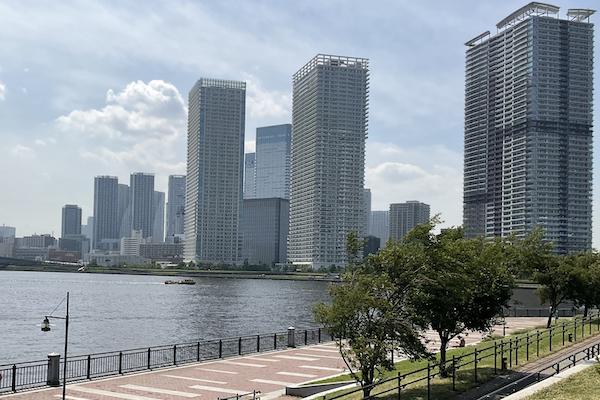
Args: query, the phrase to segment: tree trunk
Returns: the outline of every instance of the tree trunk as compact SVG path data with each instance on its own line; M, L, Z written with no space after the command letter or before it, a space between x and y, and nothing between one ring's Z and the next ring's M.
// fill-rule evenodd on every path
M558 306L552 305L550 308L547 324L547 328L550 328L552 324L552 319L556 311L556 307Z
M441 377L446 377L449 375L448 374L446 366L446 354L448 342L449 341L447 336L440 335L440 339L441 343L440 348L440 366L439 368Z
M585 304L584 307L584 318L587 318L589 309L587 304Z
M370 393L372 389L370 386L363 386L363 399L368 399L370 397Z

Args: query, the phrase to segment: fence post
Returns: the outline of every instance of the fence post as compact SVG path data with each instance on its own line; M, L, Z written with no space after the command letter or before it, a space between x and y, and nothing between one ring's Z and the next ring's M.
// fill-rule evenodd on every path
M455 386L456 378L456 362L455 355L453 355L452 358L452 390L454 391L456 390Z
M591 313L588 315L590 315L589 318L589 333L591 336L592 332L592 320Z
M147 353L147 369L151 369L151 348L148 348Z
M512 370L512 351L513 347L512 344L512 339L509 339L509 366Z
M222 358L222 340L219 340L219 358Z
M118 373L121 374L122 374L122 352L119 352L118 367Z
M238 355L241 355L242 353L242 339L243 338L239 337L238 342Z
M197 342L197 361L200 361L200 342Z
M552 349L552 338L553 334L553 330L552 326L549 330L549 350L551 353Z
M13 393L14 392L16 392L16 383L17 369L16 364L13 364L12 369L12 382L11 384Z
M564 348L565 342L565 323L563 320L562 327L562 345Z
M91 374L91 355L88 355L87 360L87 366L86 377L89 381Z
M295 329L293 326L289 326L291 327L288 327L288 340L287 347L295 348L296 347L295 340Z
M397 399L400 400L401 398L401 390L402 386L401 384L402 376L400 372L398 372L397 378L398 390L398 394Z
M305 329L304 336L304 341L305 347L308 343L308 331L309 330Z
M428 361L427 370L427 399L430 400L431 398L431 369L430 364Z
M474 353L474 380L477 384L478 380L477 367L478 359L477 354L478 356L478 352L477 348L475 348Z
M274 350L278 349L277 348L277 335L276 332L273 336L274 344Z
M520 337L516 337L515 340L515 365L518 365L518 359L519 341Z
M536 332L536 357L540 358L539 357L539 351L540 333L538 329Z
M497 372L497 344L498 343L494 342L494 373L496 376Z
M581 336L583 339L585 335L585 328L586 318L584 317L582 317L581 325L581 329L582 333Z
M173 348L173 365L177 365L177 345L174 345Z
M321 343L321 328L318 328L318 343Z
M260 335L257 335L257 339L256 337L257 343L257 353L260 352Z
M526 361L529 361L529 345L530 343L529 332L527 332L526 337Z

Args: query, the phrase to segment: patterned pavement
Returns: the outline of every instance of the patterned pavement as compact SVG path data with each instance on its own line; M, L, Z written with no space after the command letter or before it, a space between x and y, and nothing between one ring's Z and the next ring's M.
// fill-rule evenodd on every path
M67 400L137 400L210 399L224 398L255 391L261 391L260 399L267 400L276 398L284 395L285 387L337 375L345 371L345 365L333 343L317 345L285 350L253 354L240 357L162 369L67 385ZM51 388L1 396L2 399L19 400L55 400L62 397L62 388ZM543 325L546 318L507 318L506 334L524 328ZM465 339L467 345L479 342L482 338L481 334L474 332L467 335ZM428 348L435 349L437 336L434 332L427 332ZM494 334L502 334L503 326L497 326ZM458 346L456 339L451 343L451 347Z

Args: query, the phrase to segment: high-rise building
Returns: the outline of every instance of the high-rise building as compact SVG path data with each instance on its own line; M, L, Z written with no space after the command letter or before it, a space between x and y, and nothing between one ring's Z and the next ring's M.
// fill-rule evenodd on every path
M360 233L363 223L363 201L365 146L367 133L369 76L368 59L319 54L293 75L293 120L291 160L290 230L289 234L288 259L295 264L309 265L317 269L333 265L343 265L347 262L346 243L347 235L352 231Z
M93 243L94 220L94 216L88 216L87 221L87 223L82 225L81 231L84 236L88 239L89 239L90 243Z
M76 205L65 205L62 209L61 238L66 238L70 235L81 235L81 231L82 211L80 207Z
M360 235L364 237L368 235L369 228L371 215L371 193L370 189L366 188L363 191L363 204L362 202L363 210L363 217Z
M290 166L291 134L292 128L291 124L281 124L272 126L260 127L256 129L256 163L255 167L256 193L256 198L282 198L289 199L290 177Z
M16 235L16 228L14 227L4 225L0 226L0 237L8 238L9 237L13 237L13 239Z
M256 198L256 153L245 153L244 170L244 181L243 198Z
M152 242L155 243L160 243L164 242L165 236L165 193L163 192L155 191L153 197L153 219Z
M539 225L545 232L545 238L553 243L558 254L591 249L592 142L593 48L593 26L588 19L595 11L582 9L568 9L566 20L559 17L559 6L533 2L515 11L497 24L497 33L492 37L488 31L467 42L466 65L464 163L464 227L466 236L503 237L513 233L521 238Z
M244 199L240 228L242 239L242 260L252 265L273 265L277 263L285 263L287 258L287 240L289 221L289 200L280 198L266 198L262 199Z
M184 258L188 261L233 264L239 261L241 246L239 234L239 220L243 191L245 112L246 84L242 82L201 78L189 93L187 174L186 185L185 235Z
M390 204L389 217L389 238L393 240L400 240L411 230L416 226L428 222L430 218L430 205L416 201L408 201L404 203L400 203Z
M132 221L131 210L131 206L130 189L128 185L124 184L118 184L118 212L119 234L120 238L127 237L131 236L131 225Z
M389 238L390 227L389 226L389 209L384 211L371 211L371 217L369 227L368 234L379 238L381 247L384 247L387 242Z
M166 234L169 242L175 242L174 237L182 237L184 233L184 223L185 201L186 179L186 175L170 175L168 182L167 222Z
M119 238L118 213L118 178L113 176L96 176L94 182L94 212L93 249L102 249L109 246L110 243L118 242Z
M144 239L153 236L154 220L154 174L152 174L137 172L139 173L132 173L130 177L130 187L131 217L131 229L141 231Z

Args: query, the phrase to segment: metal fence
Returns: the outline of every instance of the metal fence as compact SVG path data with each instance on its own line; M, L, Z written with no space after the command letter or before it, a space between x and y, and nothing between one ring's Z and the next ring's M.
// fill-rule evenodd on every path
M508 307L503 310L503 317L548 317L550 314L550 308L548 307L529 308L515 307ZM556 310L553 315L559 317L573 317L579 314L583 314L583 309L574 307L569 308L560 308Z
M563 347L570 342L574 342L587 336L592 335L593 331L600 332L600 312L596 312L587 317L576 317L572 320L549 328L528 333L511 338L497 340L485 347L475 348L471 351L458 356L453 356L443 366L439 363L429 363L424 367L381 380L369 386L371 390L370 398L381 396L387 397L395 395L400 399L404 390L408 388L414 388L424 383L424 395L429 400L432 394L431 384L433 379L441 376L443 368L447 371L452 390L457 391L457 374L461 369L472 368L473 382L477 383L482 374L478 369L483 361L493 360L492 374L496 375L500 371L505 371L519 364L519 355L524 356L527 362L532 356L540 357L540 344L547 342L549 351L558 344L552 342L559 336L558 346ZM364 389L360 387L355 389L340 392L340 394L325 397L329 400L339 399L358 396Z
M190 363L238 356L248 354L287 348L290 340L288 332L256 335L162 346L76 356L69 356L67 363L67 381L71 382L154 369ZM0 365L0 394L47 386L48 382L48 359L30 362ZM294 346L300 346L320 343L331 339L329 334L322 328L294 329ZM63 376L63 362L61 359L60 376L61 381Z

